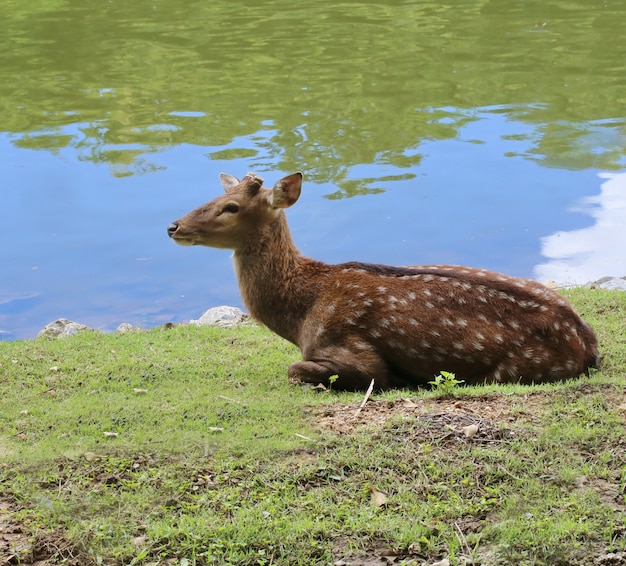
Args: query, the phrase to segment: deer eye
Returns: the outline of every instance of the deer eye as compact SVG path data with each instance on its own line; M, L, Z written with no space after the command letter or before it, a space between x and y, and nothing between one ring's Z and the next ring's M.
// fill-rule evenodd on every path
M233 203L229 203L224 206L223 211L224 212L232 213L233 214L238 212L239 211L239 207L237 204Z

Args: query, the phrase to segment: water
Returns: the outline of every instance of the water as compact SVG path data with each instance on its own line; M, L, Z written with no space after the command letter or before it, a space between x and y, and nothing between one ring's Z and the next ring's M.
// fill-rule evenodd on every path
M221 170L240 176L255 170L270 185L283 175L301 169L306 176L303 197L288 213L295 240L304 253L328 261L360 260L401 264L441 262L482 266L516 275L579 283L605 275L626 275L626 2L577 0L540 2L500 0L442 4L404 0L383 3L308 1L179 2L174 0L5 2L0 7L0 220L5 235L0 251L0 338L30 338L47 323L62 316L108 331L125 321L146 327L198 317L206 307L240 302L228 251L176 247L164 233L170 221L221 192L217 177Z

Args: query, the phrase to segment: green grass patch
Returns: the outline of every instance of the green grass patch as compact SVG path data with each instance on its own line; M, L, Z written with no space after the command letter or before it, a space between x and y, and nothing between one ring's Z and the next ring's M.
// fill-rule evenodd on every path
M606 554L626 550L625 500L626 466L624 371L626 364L626 293L575 289L566 294L598 333L604 358L602 369L588 378L558 384L526 386L455 387L453 391L393 391L378 395L354 418L364 393L321 392L286 384L286 368L300 353L286 342L255 326L227 330L187 326L121 335L88 332L63 340L43 338L0 345L0 524L20 526L28 543L16 537L3 548L24 563L43 553L50 564L233 564L237 565L375 563L384 555L397 554L397 563L416 564L447 558L453 564L591 564ZM333 416L336 426L322 426L324 414ZM475 433L468 432L467 423L476 423Z

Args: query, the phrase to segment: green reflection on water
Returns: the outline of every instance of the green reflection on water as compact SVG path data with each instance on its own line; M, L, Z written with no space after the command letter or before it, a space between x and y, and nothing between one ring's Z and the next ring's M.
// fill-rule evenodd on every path
M532 128L519 136L532 144L525 157L551 167L616 169L623 167L626 148L626 2L578 0L435 2L392 0L384 3L274 0L193 2L174 0L97 1L93 0L40 0L33 2L6 0L0 4L0 122L17 146L54 151L74 147L81 159L110 163L115 176L144 173L155 169L145 154L184 143L208 146L212 158L247 157L258 171L306 169L308 177L319 182L333 181L340 187L335 197L379 191L382 178L348 181L348 170L356 164L379 164L401 169L412 169L421 162L420 145L426 140L451 139L481 111L502 112Z

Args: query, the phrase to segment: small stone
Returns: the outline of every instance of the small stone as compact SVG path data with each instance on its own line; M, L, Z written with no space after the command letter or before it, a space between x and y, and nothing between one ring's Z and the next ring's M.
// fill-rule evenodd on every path
M227 306L221 306L209 309L197 320L191 320L190 324L201 326L207 325L212 326L218 326L224 328L233 327L239 325L248 320L249 316L238 308Z
M38 336L49 336L61 338L65 338L76 334L80 331L89 330L88 326L63 318L61 318L46 325L38 334Z
M593 288L599 288L611 290L615 290L626 291L626 278L608 277L604 277L588 285Z
M463 429L462 430L462 431L466 438L472 438L478 432L479 428L476 424L472 424L461 428Z
M125 323L122 323L117 327L116 332L119 334L125 334L131 332L135 330L135 327L129 323L123 322Z

